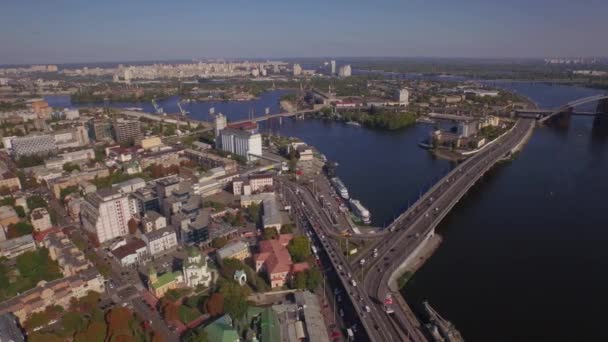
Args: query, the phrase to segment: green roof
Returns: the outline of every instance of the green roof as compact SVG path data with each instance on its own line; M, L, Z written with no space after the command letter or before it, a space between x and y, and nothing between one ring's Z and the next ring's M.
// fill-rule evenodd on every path
M230 318L228 315L224 315L202 329L206 332L209 341L218 342L232 342L239 341L239 336L236 330L229 324Z
M158 277L158 278L156 282L152 283L152 287L156 289L157 289L166 285L169 283L173 282L182 273L178 272L168 272Z

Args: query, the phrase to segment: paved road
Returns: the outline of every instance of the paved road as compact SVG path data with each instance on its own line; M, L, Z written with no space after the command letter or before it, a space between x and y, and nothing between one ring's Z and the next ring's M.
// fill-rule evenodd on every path
M364 265L365 277L363 284L366 292L374 296L378 301L376 305L381 306L380 302L390 292L389 285L389 278L404 260L411 255L414 251L460 199L475 183L485 173L523 139L528 131L534 124L533 120L521 119L516 124L513 130L488 147L458 166L435 185L411 207L388 227L393 232L377 242L378 254L376 258L367 256L369 261ZM413 335L420 335L420 326L403 300L400 305L394 305L396 319Z

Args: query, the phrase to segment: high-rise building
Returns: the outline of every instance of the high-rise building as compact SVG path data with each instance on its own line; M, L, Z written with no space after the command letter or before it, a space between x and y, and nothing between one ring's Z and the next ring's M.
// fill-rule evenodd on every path
M118 143L123 144L133 144L137 141L141 140L142 134L140 126L140 122L137 120L128 120L120 118L115 120L113 126L115 134L115 138Z
M395 100L399 102L399 103L403 105L407 105L409 102L409 92L407 89L401 88L403 89L396 89L394 95Z
M351 76L352 72L352 70L351 65L345 65L339 68L339 70L338 75L341 77L347 77Z
M22 137L17 137L10 140L10 145L12 149L13 154L18 157L29 155L48 155L54 153L57 149L56 143L53 135L45 134L40 135L33 135Z
M293 75L296 76L301 75L302 71L302 67L298 64L294 64L293 67Z
M128 223L132 216L132 211L128 195L120 193L115 190L105 189L101 189L96 192L87 195L81 206L81 219L83 228L90 233L97 237L99 244L118 237L127 235L128 231Z
M221 149L228 152L244 157L249 161L256 160L256 156L262 155L262 139L260 133L230 128L226 128L220 132Z
M335 75L336 73L336 62L335 60L331 60L331 75Z
M219 137L220 133L220 131L227 127L227 120L225 116L221 113L219 113L215 118L215 136L218 137Z
M112 123L108 121L102 120L93 120L89 122L89 126L90 136L94 138L96 141L111 140L112 138Z

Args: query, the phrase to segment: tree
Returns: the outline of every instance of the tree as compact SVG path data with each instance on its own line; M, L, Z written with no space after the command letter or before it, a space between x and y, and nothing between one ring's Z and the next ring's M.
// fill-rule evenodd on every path
M7 234L7 238L14 238L30 234L33 232L33 226L25 221L21 221L15 224L9 224L8 227Z
M198 330L192 330L188 332L182 337L182 341L185 342L208 342L208 339L205 331L201 329L196 329Z
M229 314L233 318L238 320L244 317L248 307L247 300L247 296L250 294L247 292L248 288L242 287L236 283L232 281L225 281L221 284L219 293L223 295L224 301L224 312Z
M29 210L33 210L37 208L47 208L48 204L45 200L45 199L40 196L36 195L34 195L27 198L26 202L29 209Z
M11 189L6 186L2 186L1 188L0 186L0 195L5 196L7 196L11 194Z
M306 271L306 286L312 293L317 288L321 281L321 277L322 277L320 272L317 268L313 268Z
M210 316L214 317L219 315L223 313L224 311L224 298L221 293L214 293L205 303L204 308L205 306L205 312L209 314Z
M306 288L307 286L307 277L306 272L297 272L294 278L294 288L299 289L301 290Z
M128 226L129 234L133 235L136 234L137 231L139 226L139 222L133 218L131 218L128 222Z
M175 321L179 321L179 316L178 307L180 307L176 304L171 302L167 302L163 307L162 310L163 314L163 318L168 322Z
M61 324L64 332L69 335L72 335L76 332L82 330L85 326L86 322L81 314L76 312L71 311L63 315L61 320Z
M128 308L122 307L115 307L110 309L106 315L106 321L108 325L108 336L111 338L124 334L129 334L130 330L129 327L129 323L132 318L132 312Z
M293 233L293 229L294 225L290 223L288 224L284 224L281 226L280 233L283 234L289 234Z
M260 221L261 215L261 206L258 204L253 203L248 207L247 208L247 214L249 221L257 225Z
M69 173L75 170L81 171L79 170L81 170L79 165L70 162L63 164L63 170Z
M216 249L219 249L223 247L227 244L228 240L227 237L217 237L212 240L212 247Z
M19 205L14 207L15 211L20 218L24 218L26 215L24 207Z
M104 342L106 335L107 325L103 322L94 321L90 323L88 327L84 330L76 334L74 338L74 342Z
M288 250L292 258L296 262L304 262L310 255L310 242L307 237L303 236L296 236L290 241L288 246Z
M278 234L275 228L271 227L269 228L265 228L263 232L263 239L265 240L276 239L278 236Z

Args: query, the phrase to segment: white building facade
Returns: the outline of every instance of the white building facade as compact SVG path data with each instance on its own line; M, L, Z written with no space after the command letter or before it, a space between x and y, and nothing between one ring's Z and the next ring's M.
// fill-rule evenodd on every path
M128 195L119 193L103 189L95 193L90 194L86 196L86 200L81 204L81 220L84 229L95 235L100 243L119 237L127 235L128 231L128 223L132 216Z

